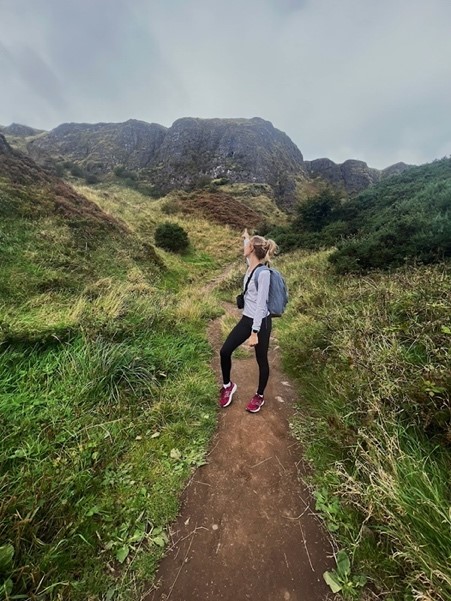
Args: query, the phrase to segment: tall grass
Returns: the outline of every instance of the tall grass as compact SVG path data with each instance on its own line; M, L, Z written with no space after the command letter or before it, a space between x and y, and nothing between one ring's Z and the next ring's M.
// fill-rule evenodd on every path
M39 340L38 331L25 342L5 343L0 350L0 474L0 535L2 544L14 546L13 564L4 575L3 597L9 593L39 599L83 599L110 594L110 598L122 598L139 572L141 579L150 580L164 542L163 526L177 514L178 492L193 466L201 461L214 423L214 404L210 403L216 387L209 366L210 353L198 320L214 310L210 305L202 309L198 300L190 315L177 306L176 298L141 282L112 283L108 278L90 286L73 304L70 315L74 325L71 338L62 342L56 337ZM122 573L117 566L133 560L133 568Z
M307 457L316 468L315 486L320 492L328 523L334 526L341 541L352 553L355 561L368 575L384 598L444 601L451 598L450 540L451 522L449 508L451 355L449 351L450 335L451 284L449 264L401 270L390 275L374 274L365 278L333 276L327 268L327 253L298 254L281 259L279 266L287 276L291 297L288 315L279 324L279 338L286 366L298 379L301 393L300 412L292 427L305 445ZM333 497L341 500L339 507L332 502Z
M142 243L160 217L159 208L136 193L131 198L104 197L112 212L126 220L133 233L127 240L100 238L89 249L67 246L65 224L50 218L22 228L20 222L8 224L7 237L18 251L10 253L0 294L0 599L21 598L70 601L102 598L116 600L139 596L143 583L151 581L166 540L165 527L177 514L180 491L193 468L203 462L207 444L215 424L215 380L210 368L211 352L206 340L205 321L218 314L217 303L202 293L203 286L219 269L223 259L217 241L221 229L192 219L188 227L193 245L188 254L181 257L162 252L157 259Z

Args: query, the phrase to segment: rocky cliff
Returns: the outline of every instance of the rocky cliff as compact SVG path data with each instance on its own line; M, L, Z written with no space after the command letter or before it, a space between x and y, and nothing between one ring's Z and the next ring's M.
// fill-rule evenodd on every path
M401 162L382 171L370 168L364 161L350 160L337 164L326 158L304 161L302 153L286 134L276 128L269 122L257 117L250 119L213 119L183 118L178 120L169 128L136 120L130 120L124 123L64 124L46 133L36 134L22 139L21 150L24 144L30 156L42 164L68 163L77 166L86 176L107 177L118 169L151 185L154 192L163 194L178 188L194 188L211 179L221 179L230 183L257 183L269 185L276 201L287 209L298 200L297 194L303 186L313 194L317 183L325 182L351 195L355 194L386 177L401 172L409 166ZM26 126L11 125L6 129L18 133L26 134Z
M28 144L28 151L31 157L41 163L51 160L56 161L71 161L87 169L91 174L106 174L119 165L134 170L148 166L152 161L156 152L163 142L167 129L163 126L136 120L130 120L124 123L79 124L75 123L63 124Z
M226 178L231 183L242 182L249 183L256 182L269 184L282 204L290 205L295 199L295 177L304 170L302 153L285 133L278 130L269 122L259 118L247 119L204 119L184 118L178 120L168 129L160 125L133 120L117 124L106 123L94 124L64 124L28 143L28 154L41 163L64 161L74 162L90 173L97 175L107 174L117 167L123 167L127 170L140 171L142 175L164 193L176 188L185 188L194 186L202 179Z
M164 190L190 186L200 178L224 178L233 183L265 183L271 186L277 198L290 205L295 199L295 176L304 171L302 154L286 134L277 129L269 122L259 118L248 119L202 119L184 118L176 121L168 131L158 152L151 173L151 179Z
M350 159L341 164L338 164L327 158L322 158L310 161L305 161L306 170L312 178L320 178L336 188L341 188L350 195L356 194L387 177L399 174L411 166L401 162L381 170L376 169L369 167L364 161Z

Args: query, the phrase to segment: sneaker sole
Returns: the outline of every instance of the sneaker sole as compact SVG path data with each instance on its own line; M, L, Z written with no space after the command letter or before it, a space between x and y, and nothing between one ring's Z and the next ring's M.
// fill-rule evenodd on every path
M221 408L225 408L229 406L231 404L233 397L234 394L237 389L237 385L235 383L230 394L229 400L226 404L222 405L221 404Z
M246 408L246 412L247 411L251 413L255 413L259 412L261 408L265 403L265 401L263 400L258 408L254 410Z

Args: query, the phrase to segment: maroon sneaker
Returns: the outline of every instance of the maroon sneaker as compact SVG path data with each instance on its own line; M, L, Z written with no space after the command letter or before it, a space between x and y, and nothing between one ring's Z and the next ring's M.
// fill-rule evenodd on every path
M257 394L254 395L254 396L248 404L246 408L246 410L252 413L255 413L259 411L264 404L265 402L263 396L261 396Z
M237 385L231 381L230 385L226 388L222 387L220 393L220 398L219 403L222 408L224 408L230 405L231 404L233 395L237 389Z

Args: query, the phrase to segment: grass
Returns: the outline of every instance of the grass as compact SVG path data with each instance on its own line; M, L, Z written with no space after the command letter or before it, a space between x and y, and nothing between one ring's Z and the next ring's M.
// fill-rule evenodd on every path
M145 565L155 565L161 554L162 539L152 540L177 513L178 494L192 468L202 460L206 445L215 423L214 397L216 384L209 368L210 351L198 322L211 312L211 306L199 307L189 314L164 292L124 285L120 294L107 286L98 286L103 293L90 305L81 297L73 308L73 337L63 342L57 339L20 343L4 345L0 356L1 458L1 538L14 546L14 568L8 576L13 584L13 592L41 598L85 599L87 595L106 594L105 585L123 595L130 584L112 577L119 562L134 561L128 573L133 575L142 562L138 555L146 555ZM151 579L153 573L140 571L141 578Z
M143 583L151 581L167 540L166 526L177 514L179 495L193 469L204 461L207 443L215 426L215 379L210 369L211 353L205 334L205 321L220 314L216 296L205 292L204 285L239 255L240 233L193 216L167 215L162 210L167 199L154 201L130 189L101 185L80 190L128 228L113 235L72 219L72 224L44 212L34 219L5 213L0 240L3 276L0 293L0 597L74 601L101 598L117 601L139 596ZM355 573L364 573L381 599L401 601L449 601L451 595L449 544L449 457L450 291L449 264L360 277L332 275L328 266L328 251L312 254L296 253L276 260L288 281L290 296L289 311L277 324L286 367L299 381L302 403L292 427L314 469L312 480L318 509L353 562L351 584ZM188 253L180 256L151 248L155 227L163 220L175 221L187 230L191 243ZM242 282L242 270L238 265L219 286L219 296L232 301ZM222 319L223 337L235 323ZM30 198L21 198L26 209Z
M365 573L381 598L447 601L451 598L449 487L449 469L451 362L449 351L451 286L449 264L401 270L390 275L374 273L366 277L339 277L331 273L327 265L328 251L314 254L293 254L281 259L278 265L287 277L291 296L287 317L280 321L279 338L286 368L297 378L302 399L293 430L304 445L306 456L314 468L312 484L316 491L317 507L325 517L326 523L353 559L355 570Z
M162 216L158 205L130 191L124 200L118 192L104 198L105 208L128 224L129 234L93 230L88 245L78 244L77 231L84 237L84 226L74 219L76 230L68 228L64 221L47 214L29 222L14 214L3 223L0 251L7 257L0 298L0 597L74 601L99 598L118 600L139 596L142 586L151 581L167 540L166 527L177 515L180 493L193 469L204 461L207 445L216 423L216 381L210 368L211 352L206 340L205 321L220 314L216 300L203 294L202 286L219 272L223 261L237 252L221 248L222 228L192 218L183 223L190 235L191 249L181 257L144 246L152 237L152 229Z

